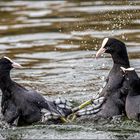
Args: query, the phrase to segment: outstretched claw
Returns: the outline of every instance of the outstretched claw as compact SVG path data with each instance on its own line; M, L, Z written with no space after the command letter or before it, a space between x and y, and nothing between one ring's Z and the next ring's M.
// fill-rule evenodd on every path
M105 98L103 97L96 96L96 99L92 99L88 101L87 101L79 106L74 108L72 108L72 104L67 100L63 98L59 98L54 101L55 104L57 108L58 112L60 112L61 116L58 114L56 114L52 112L45 111L42 116L41 122L46 122L50 120L61 120L61 122L69 122L70 120L72 121L77 117L81 117L81 116L97 114L101 109L100 108L102 104L103 103Z
M88 107L86 107L86 108L81 110L76 113L76 116L79 117L87 115L92 115L97 113L101 110L99 109L94 109L92 105Z
M46 113L42 115L41 122L43 122L43 123L48 121L51 120L57 120L60 116L57 114L49 112L46 112Z
M65 117L72 113L72 105L73 107L72 103L69 103L71 102L63 98L61 98L60 97L54 101L55 105L56 103L57 109L62 115L62 116L66 116Z
M103 103L105 98L104 97L100 97L92 101L92 104L86 107L85 108L78 111L77 110L76 116L78 117L88 115L98 114L97 113L102 109L100 108Z
M92 104L96 106L94 107L97 108L101 106L105 100L105 97L100 97L92 101Z
M55 104L58 111L59 113L60 111L61 116L58 114L44 110L46 111L44 113L42 109L43 114L42 117L41 122L43 122L43 123L48 121L51 120L55 120L53 121L60 120L62 121L60 122L66 122L68 121L64 118L66 117L70 114L72 113L72 107L73 105L67 100L63 98L59 98L61 97L57 98L54 102L54 104Z

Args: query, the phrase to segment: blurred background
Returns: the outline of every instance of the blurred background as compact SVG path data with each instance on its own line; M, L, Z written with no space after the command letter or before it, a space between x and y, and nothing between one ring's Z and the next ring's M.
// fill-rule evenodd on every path
M131 66L136 68L136 70L140 76L140 1L138 0L79 0L60 0L62 1L54 0L43 1L38 0L34 1L22 0L0 0L0 54L1 56L5 55L9 57L23 65L25 69L17 70L13 70L11 74L12 78L19 83L29 88L35 89L48 98L52 100L58 97L64 97L69 100L73 100L78 103L80 103L89 99L96 93L97 93L109 71L112 66L112 60L109 55L105 55L95 61L96 51L100 48L103 37L114 37L119 39L126 43L129 55ZM86 138L111 138L127 137L131 138L130 132L119 134L122 129L118 132L111 132L107 130L98 131L94 128L90 131L88 124L84 128L78 124L75 125L67 126L49 126L44 128L40 127L36 128L34 127L28 128L23 128L20 134L19 129L6 131L2 131L1 138L8 138L12 137L23 138Z

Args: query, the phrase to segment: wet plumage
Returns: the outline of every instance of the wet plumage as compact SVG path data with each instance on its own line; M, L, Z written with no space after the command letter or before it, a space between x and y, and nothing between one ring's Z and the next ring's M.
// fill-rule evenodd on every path
M1 104L2 112L3 115L5 120L10 124L13 124L16 120L18 123L18 125L32 124L33 123L41 120L42 115L43 115L41 111L42 109L46 109L60 116L63 115L59 112L58 107L59 109L63 110L59 107L55 104L57 103L46 100L45 98L35 91L27 89L13 81L10 77L10 70L14 67L21 67L20 65L14 62L10 59L8 57L4 57L0 59L0 88L2 92L2 100Z
M128 86L128 95L127 95L125 107L126 113L129 119L133 119L139 121L140 121L140 79L134 69L125 69L124 74L125 72L125 81Z
M130 66L128 57L126 47L124 43L116 39L112 38L105 38L103 41L102 46L99 50L96 55L96 57L100 56L103 53L110 53L113 60L113 66L109 73L108 77L107 78L107 83L100 94L106 98L106 100L103 104L100 112L97 114L98 116L106 118L111 117L118 115L121 115L124 111L125 113L125 101L126 95L121 93L123 92L127 93L127 89L124 87L123 86L124 78L123 74L120 69L121 66L127 68Z

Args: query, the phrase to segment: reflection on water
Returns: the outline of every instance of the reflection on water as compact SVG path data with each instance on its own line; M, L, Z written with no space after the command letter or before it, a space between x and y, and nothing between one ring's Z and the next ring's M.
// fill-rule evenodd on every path
M122 40L127 44L131 65L135 67L139 75L140 73L140 47L140 22L139 18L140 14L140 1L136 0L130 1L113 1L96 0L92 1L90 0L82 1L76 0L72 1L4 1L0 1L0 52L1 56L6 55L12 58L24 66L24 70L12 70L12 78L21 84L39 91L43 94L52 99L62 96L79 102L85 101L93 96L98 90L102 84L104 79L112 65L112 62L110 56L106 56L95 61L95 54L100 45L103 38L111 36ZM60 138L67 135L71 138L86 138L87 134L91 138L119 138L118 132L98 131L94 128L91 130L85 130L78 125L74 126L74 131L68 133L71 129L61 127L66 130L66 134L58 129L52 127L50 130L39 127L38 134L35 135L36 138L41 136L46 139L45 134L50 138L54 138L53 134L56 135ZM36 132L36 127L35 129L31 127L30 131L33 136ZM14 138L17 133L10 130L10 133ZM30 135L22 136L18 134L22 137L27 138L34 138ZM0 136L1 137L8 136L10 135L4 134ZM122 136L125 137L124 133L122 131ZM76 134L78 130L79 135ZM46 134L50 132L50 135Z

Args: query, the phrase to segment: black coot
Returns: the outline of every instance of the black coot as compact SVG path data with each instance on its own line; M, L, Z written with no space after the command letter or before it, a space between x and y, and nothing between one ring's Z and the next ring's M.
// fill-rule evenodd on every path
M42 116L42 112L41 111L42 109L46 109L59 115L61 115L62 114L58 111L57 106L55 103L47 100L45 98L35 91L31 90L28 90L15 82L10 78L10 70L13 68L21 68L22 66L12 61L10 58L6 57L2 57L0 60L0 88L2 92L2 101L1 103L2 113L6 121L11 124L15 122L15 120L18 120L18 125L30 124L34 122L40 121Z
M135 71L135 69L134 68L130 68L126 69L122 67L121 68L123 71L125 75L125 81L128 86L127 85L128 90L128 94L126 100L125 107L126 113L129 119L133 119L139 121L140 121L140 79Z
M101 54L106 53L110 54L112 56L113 62L113 66L109 73L108 78L107 76L106 84L102 91L101 91L100 95L105 97L106 99L102 106L102 108L100 112L96 115L106 118L111 117L118 115L121 115L125 110L125 100L126 96L127 92L127 89L123 87L123 83L124 79L122 71L120 69L121 65L122 66L126 68L130 67L128 56L125 44L119 40L112 38L105 38L102 43L102 45L101 47L96 54L96 58L100 56ZM122 93L126 93L126 94L122 94Z

